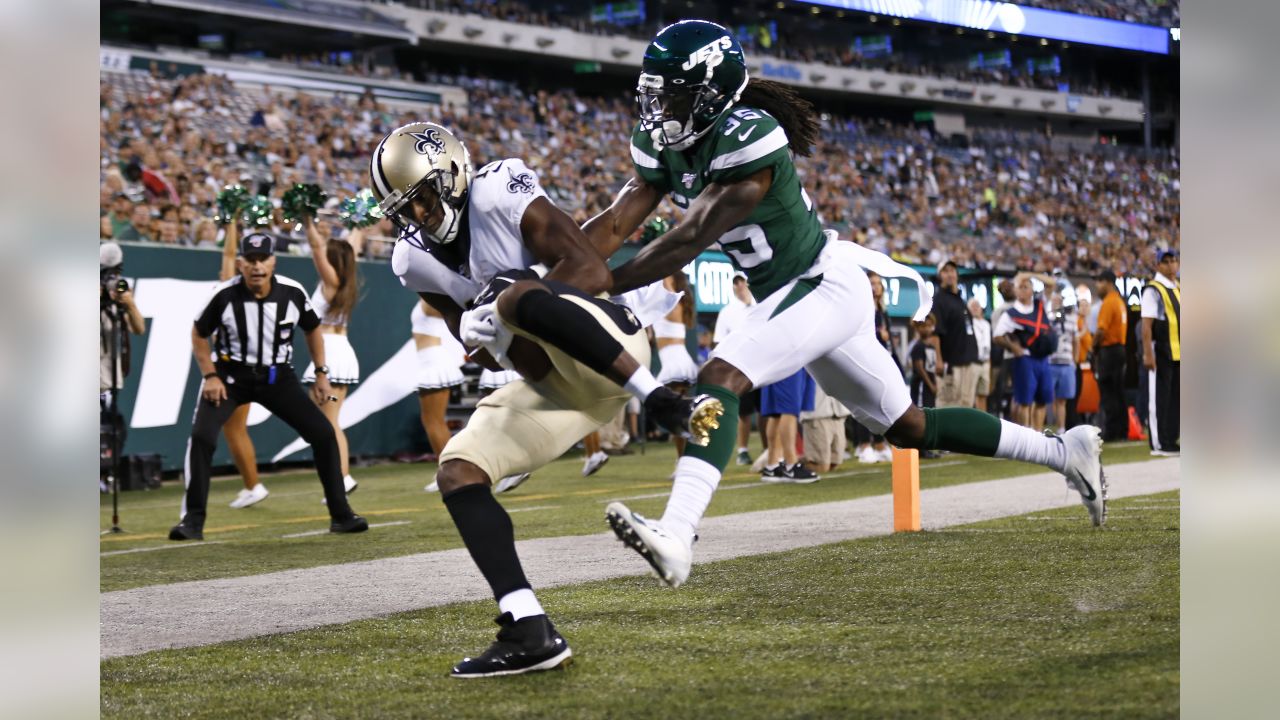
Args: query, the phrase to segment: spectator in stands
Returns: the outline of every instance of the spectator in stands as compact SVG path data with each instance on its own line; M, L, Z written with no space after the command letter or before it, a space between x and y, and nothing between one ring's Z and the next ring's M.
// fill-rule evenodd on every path
M150 241L156 237L153 231L153 219L150 206L144 202L139 202L132 209L129 220L113 238L117 240L132 241Z
M809 468L819 474L829 472L842 462L846 450L845 419L851 415L850 411L842 404L822 391L820 387L815 386L814 408L810 411L802 411L801 418L806 461L813 467Z
M1002 345L993 342L991 353L991 369L993 381L986 409L989 413L1004 417L1003 406L1011 380L1010 375L1011 365ZM998 324L1001 316L1006 312L1016 298L1012 280L1007 278L999 282L996 288L1002 302L994 310L990 321L992 329Z
M1051 324L1051 315L1043 297L1036 292L1032 283L1033 278L1042 281L1047 295L1056 291L1057 280L1041 274L1020 273L1014 279L1015 300L993 329L994 342L1003 346L1012 356L1011 372L1014 390L1012 411L1013 421L1029 428L1043 428L1048 404L1053 401L1052 385L1049 373L1048 358L1056 347Z
M991 371L990 362L992 345L991 330L991 323L985 319L982 305L975 297L968 301L967 307L971 316L977 350L978 377L975 389L975 408L985 411L989 410L987 402L991 386Z
M802 368L788 378L761 388L760 413L766 424L768 440L767 457L761 476L763 482L808 484L817 481L820 477L798 462L796 446L800 413L813 410L816 384L811 376Z
M953 260L947 259L938 265L939 289L935 296L933 313L937 324L936 329L941 349L941 381L937 393L938 407L975 407L976 389L979 373L977 344L974 335L972 317L959 293L957 265Z
M875 435L855 421L853 425L854 430L855 448L854 454L860 463L871 464L882 462L892 462L892 451L882 435ZM886 307L883 278L873 272L867 272L871 287L875 310L874 320L877 339L890 354L896 365L899 361L897 353L893 350Z
M1053 396L1053 418L1060 436L1069 426L1067 420L1067 403L1077 397L1077 382L1076 359L1078 355L1080 342L1076 306L1065 307L1063 293L1054 293L1051 300L1052 314L1052 327L1057 336L1057 344L1055 350L1049 357L1049 367Z
M110 233L106 236L110 238L118 238L123 231L129 224L132 216L133 203L125 192L116 192L112 198L111 209L107 216L110 223Z
M1101 306L1098 316L1094 365L1099 388L1101 409L1103 414L1102 432L1104 441L1124 440L1128 437L1126 404L1124 399L1125 355L1127 332L1127 307L1116 286L1116 274L1110 270L1104 270L1100 275L1097 291Z
M936 318L932 313L922 321L912 322L915 338L908 353L911 365L911 381L910 388L913 402L920 407L931 408L936 407L936 400L939 390L937 379L937 373L939 365L939 355L934 337Z

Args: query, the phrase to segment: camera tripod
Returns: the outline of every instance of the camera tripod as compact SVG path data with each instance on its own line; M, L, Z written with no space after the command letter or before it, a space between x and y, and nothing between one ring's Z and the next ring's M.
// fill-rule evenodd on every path
M108 312L113 321L109 336L109 349L108 353L112 378L108 402L106 410L111 423L110 444L110 462L108 474L112 495L112 524L110 529L101 534L118 534L124 532L119 523L118 501L119 485L122 474L121 444L121 435L123 431L123 422L117 427L118 409L118 398L121 386L120 350L125 329L122 323L121 310L119 303L112 301L108 307Z

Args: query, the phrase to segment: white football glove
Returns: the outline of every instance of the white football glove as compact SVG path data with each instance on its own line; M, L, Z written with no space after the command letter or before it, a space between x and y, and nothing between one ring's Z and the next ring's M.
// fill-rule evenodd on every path
M492 303L476 307L463 313L461 317L459 331L461 340L467 347L481 347L488 351L497 363L506 369L514 370L515 368L507 353L513 338L511 331L499 317Z

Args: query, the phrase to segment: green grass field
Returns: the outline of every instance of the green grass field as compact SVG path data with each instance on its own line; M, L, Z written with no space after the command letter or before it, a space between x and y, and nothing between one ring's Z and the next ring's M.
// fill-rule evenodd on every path
M411 554L459 547L459 538L438 495L423 493L423 487L433 478L434 464L380 466L355 470L362 486L352 497L352 506L372 523L393 523L356 536L311 535L284 537L328 528L319 482L311 471L264 478L272 496L254 507L237 510L226 507L241 486L237 478L214 481L204 543L188 546L166 540L169 527L177 522L182 488L174 482L157 491L123 493L120 498L122 534L101 536L100 588L104 591L183 581L230 577ZM661 514L675 457L669 444L652 444L645 455L615 456L597 476L580 478L581 460L573 453L541 470L516 491L499 497L511 512L518 539L604 533L603 508L610 499L625 498L638 512ZM764 485L745 468L731 466L708 514L717 515L811 504L888 493L891 473L887 465L865 466L849 462L817 484L805 486ZM921 484L925 488L1044 472L1041 468L1020 463L955 455L922 463ZM1103 462L1115 464L1149 459L1146 444L1122 444L1106 449ZM110 528L111 499L105 495L101 502L101 529Z
M102 717L618 718L941 717L1177 717L1179 710L1179 528L1178 493L1114 501L1107 530L1089 531L1079 506L926 533L904 534L700 565L693 582L674 592L643 576L541 591L540 598L574 648L576 662L563 671L496 680L458 681L445 676L451 664L492 640L492 602L461 604L277 636L102 662ZM448 543L443 511L433 508L403 514L415 522L367 535L386 539L357 545L348 538L309 538L306 548L325 557L307 560L278 536L290 515L318 509L314 480L276 481L279 487L310 491L252 515L258 526L217 534L237 543L173 551L106 557L103 562L104 588L177 580L178 565L214 561L218 554L240 554L242 567L218 564L207 577L436 548ZM623 459L600 479L531 484L524 493L550 495L532 503L558 505L558 513L514 515L521 536L600 531L600 498L656 481ZM722 493L713 508L721 513L884 492L886 475L827 480L809 488L764 488ZM365 508L422 505L422 498L391 485L423 482L419 474L397 469L369 477ZM927 485L1025 473L1028 467L979 462L924 471ZM129 511L138 528L170 522L174 509ZM1107 460L1146 457L1145 448L1117 448ZM171 490L141 497L174 501ZM603 487L607 494L570 495Z

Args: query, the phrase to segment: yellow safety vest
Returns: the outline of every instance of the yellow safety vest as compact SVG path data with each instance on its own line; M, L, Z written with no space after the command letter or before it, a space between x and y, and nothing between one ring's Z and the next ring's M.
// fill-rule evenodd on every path
M1172 361L1180 361L1180 291L1178 287L1169 288L1159 282L1151 281L1148 286L1154 288L1159 294L1164 305L1166 319L1153 321L1153 339L1165 342L1169 345Z

